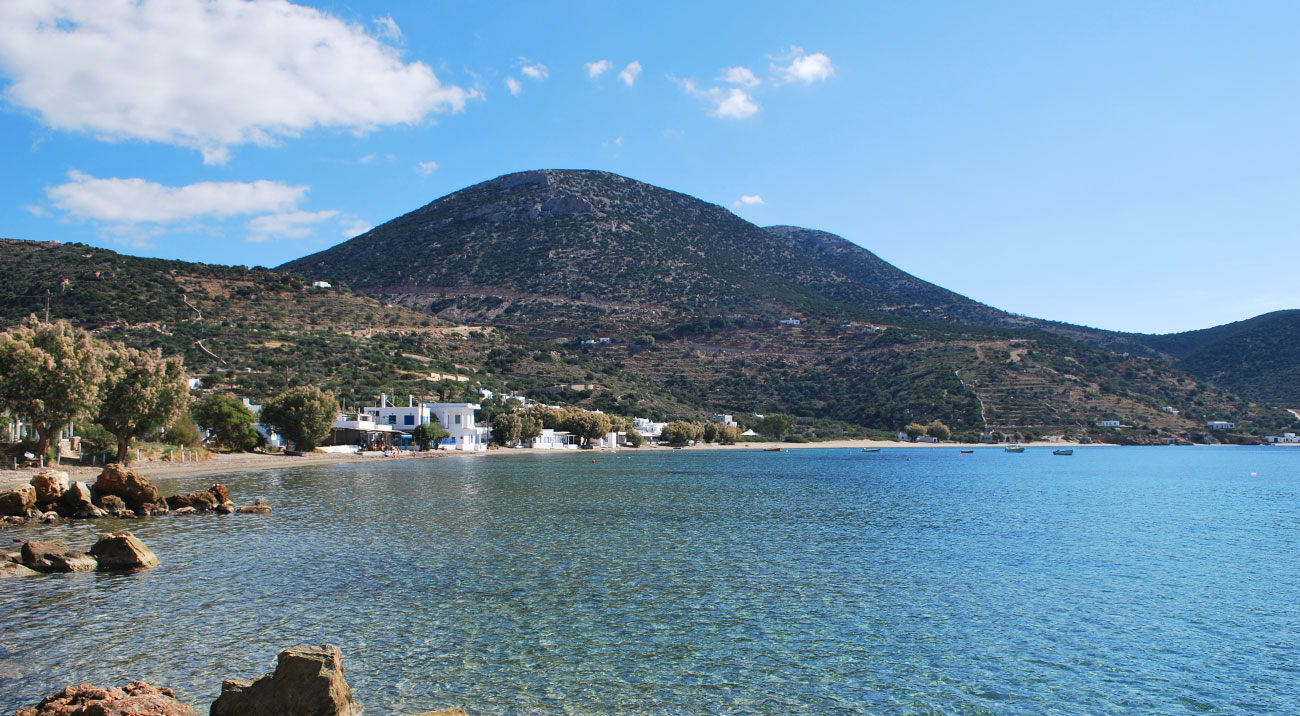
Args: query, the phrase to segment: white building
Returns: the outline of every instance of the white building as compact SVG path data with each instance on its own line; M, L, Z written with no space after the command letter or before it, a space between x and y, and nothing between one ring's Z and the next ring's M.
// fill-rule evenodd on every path
M633 418L633 428L646 439L656 441L661 436L663 428L668 424L665 422L655 422L645 418Z
M1287 432L1280 436L1270 436L1266 438L1267 442L1271 444L1300 444L1300 438L1294 433Z
M528 447L535 449L580 449L580 439L566 431L558 431L551 429L542 429L539 435L528 442Z
M789 318L791 319L784 319L779 322L783 325L797 326L801 325L801 319Z
M1108 427L1117 428L1121 425L1120 421L1116 420L1105 420L1098 423L1102 427Z
M1162 411L1175 416L1179 414L1179 410L1171 406L1163 406Z
M259 418L259 422L255 423L254 427L263 438L265 442L265 447L272 450L276 450L285 446L285 441L278 433L266 426L260 423L260 411L262 407L260 404L252 404L249 398L244 398L243 403L255 416Z
M1215 420L1207 421L1207 425L1210 429L1217 430L1226 430L1235 429L1236 425L1235 422Z
M329 282L321 280L317 280L312 283L313 288L322 289L328 289L333 288Z
M409 405L405 407L391 406L387 404L387 395L382 395L380 406L365 408L363 412L371 416L375 423L388 426L399 431L409 433L420 425L438 422L450 435L438 445L442 449L469 451L486 451L490 440L490 428L476 426L475 413L482 405L474 403L431 403L415 404L412 396L408 398Z
M709 416L708 420L712 422L719 423L730 426L738 426L732 415L728 414L713 414Z

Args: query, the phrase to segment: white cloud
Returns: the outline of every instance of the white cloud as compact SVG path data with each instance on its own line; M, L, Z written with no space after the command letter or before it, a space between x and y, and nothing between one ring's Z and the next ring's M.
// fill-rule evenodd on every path
M366 233L375 227L371 224L359 219L350 219L342 223L341 235L345 238L351 238Z
M339 214L335 209L315 212L296 211L259 216L250 220L248 224L249 231L248 240L254 242L263 242L277 238L306 238L315 234L314 225L330 220Z
M711 87L707 89L700 89L693 80L673 78L687 94L707 105L706 113L714 117L729 119L745 119L757 113L761 108L749 93L738 87L727 88Z
M756 195L742 195L739 200L735 201L732 206L736 207L762 205L765 203L760 195L754 194Z
M549 76L549 72L546 66L540 63L530 65L526 64L519 70L526 76L533 80L540 81L547 79Z
M513 97L519 95L522 90L522 86L520 82L513 77L506 77L505 82L510 93Z
M439 165L434 161L430 160L417 163L415 170L419 173L425 175L430 174L439 168Z
M399 51L355 25L319 10L283 1L133 2L125 0L66 0L59 2L0 2L0 67L10 80L5 92L8 102L33 111L48 127L91 134L107 140L138 139L200 149L207 164L228 162L231 147L250 143L265 146L317 127L335 127L363 133L385 125L420 123L434 112L456 112L481 95L475 90L442 83L426 63L402 61ZM382 34L399 31L389 17L379 19Z
M382 37L391 41L399 43L403 41L403 34L400 28L391 16L377 17L373 21L378 29L378 34Z
M613 64L608 60L603 59L597 61L584 63L584 67L587 73L589 78L593 79L597 78L606 72L613 68Z
M760 84L761 82L750 69L742 66L735 66L726 68L718 79L725 82L742 86L748 88L753 88Z
M203 182L177 187L168 186L138 178L97 178L74 170L69 173L70 182L45 189L46 193L54 206L77 218L116 224L157 223L162 224L183 222L203 218L224 218L241 215L288 211L296 208L310 188L304 185L291 185L265 180L250 182Z
M619 72L618 77L627 87L633 87L642 71L642 64L638 61L633 61L626 66L623 70Z
M377 155L373 153L361 157L358 161L358 163L363 164L368 164L374 161Z
M805 54L803 48L792 46L784 54L768 57L773 61L770 66L778 84L797 82L807 85L825 80L834 75L835 70L829 57L822 53Z

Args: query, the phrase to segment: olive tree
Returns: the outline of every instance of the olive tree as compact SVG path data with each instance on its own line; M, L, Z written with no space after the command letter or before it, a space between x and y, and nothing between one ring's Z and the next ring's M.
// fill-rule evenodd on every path
M335 398L314 386L299 386L287 390L268 400L261 410L260 419L263 424L274 429L291 442L297 450L308 451L314 450L329 434L330 428L336 419L339 411L339 404Z
M440 424L435 421L429 423L425 423L416 427L412 434L417 443L419 450L424 451L428 450L430 446L436 444L445 438L449 437L449 432L442 428Z
M159 350L144 351L116 344L105 352L104 381L101 387L99 406L92 419L116 438L117 450L115 461L122 464L128 462L130 443L132 439L145 437L170 425L184 413L191 399L181 357L175 356L164 358Z
M254 426L257 422L257 416L240 400L228 395L217 394L206 397L194 405L192 412L196 422L210 432L218 445L234 451L244 451L252 449L258 442L259 434Z
M951 438L952 433L950 428L940 421L936 420L926 426L926 432L929 436L943 441Z
M767 414L756 426L757 431L765 436L776 439L780 439L789 432L793 424L793 419L790 415L779 413Z
M499 413L491 420L492 440L503 447L521 439L522 429L522 421L519 415L511 413Z
M74 327L65 321L44 324L32 315L21 324L0 335L0 407L33 426L38 436L37 453L47 454L52 442L59 432L76 418L93 413L98 405L100 384L104 376L104 347L86 331Z

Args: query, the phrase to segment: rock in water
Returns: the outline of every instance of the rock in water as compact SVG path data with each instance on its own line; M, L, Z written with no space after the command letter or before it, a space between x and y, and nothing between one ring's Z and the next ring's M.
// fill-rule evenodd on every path
M97 502L98 506L110 514L122 511L128 509L125 502L119 496L109 494L101 496Z
M0 515L9 516L26 516L27 512L36 505L36 489L30 485L21 485L14 488L0 492Z
M15 716L196 716L194 710L177 700L172 689L155 687L145 683L136 681L119 688L114 687L100 688L87 684L66 687L61 691L42 700L38 706L18 709Z
M238 513L243 514L270 514L272 509L267 501L262 498L258 498L253 504L243 506L238 509Z
M69 486L68 472L54 470L45 470L36 474L30 481L36 493L36 502L41 503L49 503L58 501L67 490Z
M208 491L215 497L218 504L222 504L230 502L228 491L224 485L217 483L211 486Z
M203 491L182 495L178 495L166 498L166 506L172 510L179 510L187 507L202 512L213 511L220 503L211 491Z
M98 570L105 571L141 569L158 565L159 561L155 554L140 540L132 535L131 531L122 530L102 535L89 552L98 560Z
M142 508L159 503L162 499L158 491L147 479L125 466L115 463L108 463L92 487L93 492L103 495L115 495L123 499L128 507L138 513L142 513Z
M30 576L39 574L39 573L21 564L15 563L11 561L0 561L0 579L11 577Z
M60 505L65 508L69 516L74 516L80 513L86 513L94 507L92 500L92 493L89 487L82 481L74 481L61 497Z
M223 682L221 695L212 705L209 716L353 716L361 712L361 707L353 701L350 689L344 679L340 650L336 646L325 644L318 646L297 645L281 652L275 672L251 681L227 680Z
M39 541L29 541L24 544L21 552L24 565L39 572L68 572L94 570L98 566L95 558L84 553L72 550L59 543Z

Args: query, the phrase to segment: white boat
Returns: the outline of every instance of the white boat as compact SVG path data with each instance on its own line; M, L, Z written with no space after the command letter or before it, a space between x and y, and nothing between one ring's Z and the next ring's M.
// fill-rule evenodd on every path
M1053 451L1053 455L1058 455L1069 456L1073 454L1073 449L1057 449Z
M1011 453L1023 453L1025 450L1024 446L1016 445L1012 445L1004 447L1004 452Z

